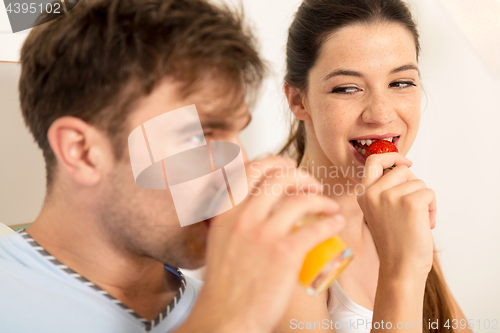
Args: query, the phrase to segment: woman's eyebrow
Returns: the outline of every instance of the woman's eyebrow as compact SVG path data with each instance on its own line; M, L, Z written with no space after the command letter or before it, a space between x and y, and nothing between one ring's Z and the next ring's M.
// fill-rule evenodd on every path
M337 69L325 76L323 80L325 81L333 77L338 76L347 76L364 77L365 75L364 73L352 70L342 69ZM397 73L399 72L409 70L415 70L420 74L419 70L417 66L413 64L407 64L402 66L401 66L394 69L389 73L392 74Z
M325 76L323 80L325 81L335 76L349 76L364 77L364 75L363 73L351 70L342 69L338 69L333 71L332 72Z
M398 73L399 72L409 70L416 70L420 76L420 73L418 67L415 65L410 63L396 68L391 71L390 74Z

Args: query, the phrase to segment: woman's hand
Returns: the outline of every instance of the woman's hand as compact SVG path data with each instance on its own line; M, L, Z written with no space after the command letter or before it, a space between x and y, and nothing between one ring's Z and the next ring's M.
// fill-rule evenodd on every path
M433 251L433 241L431 229L435 227L436 201L434 192L430 189L408 169L413 163L398 153L386 153L369 156L366 161L365 172L362 182L365 192L358 196L358 202L364 213L365 218L372 235L379 254L381 270L391 271L391 274L408 274L426 277L432 267ZM383 171L393 165L397 166L392 170Z

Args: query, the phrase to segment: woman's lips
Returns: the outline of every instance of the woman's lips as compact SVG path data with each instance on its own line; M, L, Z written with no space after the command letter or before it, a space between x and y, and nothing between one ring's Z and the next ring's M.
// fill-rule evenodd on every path
M399 151L399 147L398 145L400 137L399 135L397 138L396 136L393 140L393 144L397 146L396 147L398 148Z
M349 145L352 152L356 160L357 160L363 165L365 164L365 160L364 156L357 151L354 147L351 141L349 141Z

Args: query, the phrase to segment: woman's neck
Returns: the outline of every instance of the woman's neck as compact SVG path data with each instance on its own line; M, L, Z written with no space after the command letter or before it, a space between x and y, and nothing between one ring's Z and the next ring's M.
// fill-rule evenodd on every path
M345 228L340 232L340 236L352 247L362 250L364 241L368 235L370 237L369 230L364 220L363 213L357 201L356 186L360 187L358 183L345 176L351 175L353 167L342 170L331 163L327 156L316 158L306 150L303 157L298 167L306 170L320 182L323 188L323 195L327 196L335 200L340 205L340 212L347 221Z

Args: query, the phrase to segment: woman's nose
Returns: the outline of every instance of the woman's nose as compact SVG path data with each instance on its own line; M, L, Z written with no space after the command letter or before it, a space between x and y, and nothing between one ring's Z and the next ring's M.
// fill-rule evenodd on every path
M395 107L391 102L390 97L388 94L381 92L373 92L367 100L367 103L364 110L362 114L362 121L368 124L381 125L385 125L390 123L396 119L397 115Z

